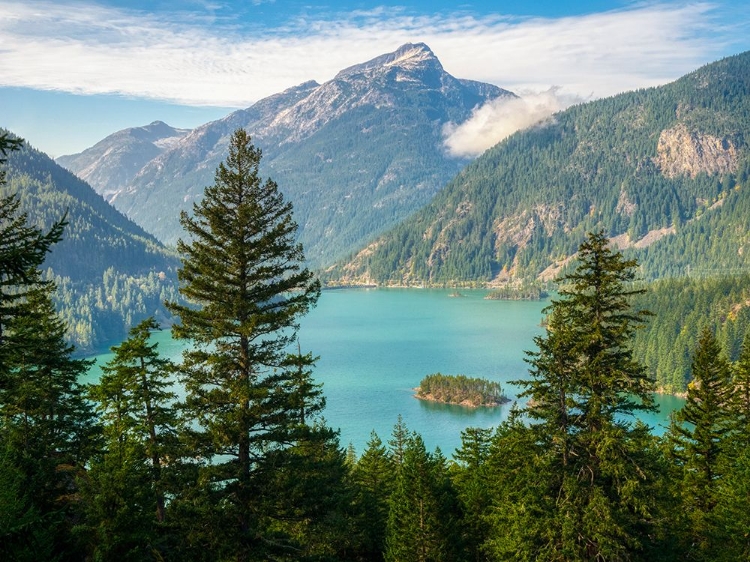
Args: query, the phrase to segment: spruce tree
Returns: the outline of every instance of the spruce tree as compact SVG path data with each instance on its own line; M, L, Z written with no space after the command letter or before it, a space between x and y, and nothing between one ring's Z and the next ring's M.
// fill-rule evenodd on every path
M89 509L87 527L91 532L95 555L104 559L124 559L143 557L160 548L157 525L165 522L166 500L166 478L164 473L178 456L177 432L178 418L174 406L177 396L172 390L174 366L169 360L160 357L156 343L150 343L152 332L160 328L153 318L148 318L132 328L126 340L112 349L115 355L102 369L103 373L98 383L90 387L89 396L97 402L104 426L105 448L91 464L86 488Z
M527 389L520 395L531 399L525 413L534 421L529 430L544 453L542 476L536 491L528 491L531 496L556 498L553 510L545 512L546 526L530 526L524 541L536 545L534 556L544 559L586 560L603 559L632 559L645 556L653 520L653 499L650 494L656 475L650 472L656 467L653 442L645 425L631 422L637 412L654 410L652 388L644 367L634 360L631 345L634 332L647 316L648 312L632 310L630 300L644 291L634 286L636 262L611 249L603 232L590 234L579 248L577 265L574 271L560 279L559 298L552 301L546 335L536 339L539 350L529 354L531 380L518 382ZM542 502L535 507L543 512L549 508Z
M314 361L311 355L299 355L292 361L287 348L295 341L299 318L315 305L321 288L304 264L303 248L295 242L297 227L292 217L292 205L285 201L273 180L262 181L259 175L261 151L253 146L247 133L239 128L231 137L228 158L217 168L214 185L206 188L203 199L194 205L192 217L183 212L180 219L188 238L177 243L183 260L179 275L181 292L191 305L168 304L181 321L173 326L173 336L191 342L180 368L187 395L183 411L192 424L189 441L201 464L198 486L215 506L222 506L210 524L216 532L216 557L264 558L266 549L286 549L286 538L272 534L273 506L282 503L269 483L293 456L284 453L303 438L311 417L321 406L318 394L300 383L299 374Z
M730 397L730 367L712 331L704 327L697 344L691 366L691 381L684 406L675 414L670 430L674 448L673 453L682 470L682 512L687 518L686 538L689 542L687 548L689 556L694 559L710 559L720 542L713 511L718 503L718 484L727 469L725 455L732 424L728 406Z

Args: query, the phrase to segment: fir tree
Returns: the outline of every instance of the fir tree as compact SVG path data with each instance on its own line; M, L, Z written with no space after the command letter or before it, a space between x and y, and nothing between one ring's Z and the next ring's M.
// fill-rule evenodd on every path
M72 357L73 347L65 342L65 327L56 314L51 298L54 287L51 283L41 283L37 273L29 277L33 288L27 290L24 302L19 305L20 313L8 323L6 335L8 370L4 387L0 392L0 442L10 450L10 458L23 478L22 491L41 518L35 523L45 526L45 532L51 535L56 551L75 558L76 546L72 541L71 529L79 511L77 496L77 480L83 473L84 467L96 444L97 430L92 409L84 396L84 391L78 380L88 369L90 362ZM31 525L27 531L33 535L37 532Z
M460 554L455 517L457 505L451 488L444 457L438 451L434 455L427 452L421 436L415 435L408 440L404 451L403 462L397 475L389 503L390 508L387 525L385 560L395 562L434 562L456 560Z
M462 432L462 446L454 454L457 464L453 472L453 480L462 509L466 536L464 541L470 548L474 560L484 560L484 555L481 550L489 535L489 529L487 518L490 508L490 496L488 492L490 487L489 462L492 433L489 429L469 428Z
M358 500L363 512L362 529L362 546L365 558L369 560L381 560L385 549L385 534L388 515L388 502L393 489L393 483L395 476L395 469L394 464L386 448L376 433L372 432L371 437L364 452L355 465L353 471L353 477L360 495Z
M187 393L184 411L194 422L190 442L202 462L200 484L222 509L211 523L220 541L216 556L232 556L240 560L263 557L266 549L285 549L284 536L272 536L270 529L274 513L267 510L278 503L274 496L279 492L268 485L275 473L294 457L283 453L304 437L310 418L321 406L317 392L308 393L294 379L312 363L312 356L300 354L290 363L288 348L295 341L299 318L315 305L321 287L305 267L302 247L294 242L297 227L292 218L292 205L286 202L273 180L262 181L258 172L261 154L241 128L232 135L227 160L218 167L213 186L206 188L204 198L193 207L193 216L181 214L181 223L189 238L177 244L182 257L181 292L192 306L170 303L169 307L181 320L173 328L174 337L191 341L180 368Z
M711 559L718 544L714 512L718 502L717 491L719 481L726 470L725 457L727 440L732 426L728 406L730 394L730 368L712 331L706 328L702 332L693 356L691 372L692 381L689 386L686 401L682 409L675 413L670 431L674 447L673 453L682 468L682 512L687 518L688 527L685 531L685 538L689 540L688 555L694 559Z
M554 508L544 516L549 518L543 527L531 526L527 532L543 534L520 539L537 545L535 556L545 559L587 560L636 558L645 555L653 515L654 501L650 494L656 475L650 472L656 465L648 428L631 420L636 412L653 410L652 387L643 367L632 358L631 341L635 330L648 313L631 309L630 299L643 291L632 286L636 264L611 249L602 232L589 235L579 249L577 269L561 279L560 298L551 302L547 335L536 339L539 350L529 354L531 380L519 382L527 388L521 395L531 399L525 413L536 421L529 430L545 454L544 469L537 490L528 492L534 497L556 497ZM542 511L550 507L538 504Z
M105 450L92 464L87 480L89 510L87 527L94 534L91 539L97 557L105 559L127 559L147 556L159 546L157 524L165 522L165 468L179 457L176 439L178 420L174 405L177 395L169 389L173 385L174 364L158 355L157 343L150 343L152 331L160 328L153 318L148 318L132 328L128 339L111 349L116 354L102 369L103 375L97 384L91 386L90 395L99 405L106 441Z

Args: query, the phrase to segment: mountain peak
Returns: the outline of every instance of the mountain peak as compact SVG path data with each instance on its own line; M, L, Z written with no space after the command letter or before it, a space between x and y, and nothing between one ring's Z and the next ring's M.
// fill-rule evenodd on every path
M396 66L410 69L418 67L433 66L442 70L442 66L437 58L429 47L424 43L406 43L393 52L381 55L366 62L349 67L339 72L336 76L337 79L342 78L356 74Z

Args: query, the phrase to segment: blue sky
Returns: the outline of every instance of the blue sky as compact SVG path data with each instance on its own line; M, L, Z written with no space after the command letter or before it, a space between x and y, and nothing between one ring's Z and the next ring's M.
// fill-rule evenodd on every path
M85 0L1 0L0 11L0 125L26 138L32 145L55 156L80 151L114 131L160 119L177 127L194 127L306 80L328 81L342 68L394 50L405 42L426 42L453 76L489 82L522 94L538 94L554 88L555 95L571 100L586 100L665 83L718 58L750 49L750 6L735 0L708 2L503 1L458 3L444 0L364 3L334 0L321 4L278 0L167 0L163 1Z

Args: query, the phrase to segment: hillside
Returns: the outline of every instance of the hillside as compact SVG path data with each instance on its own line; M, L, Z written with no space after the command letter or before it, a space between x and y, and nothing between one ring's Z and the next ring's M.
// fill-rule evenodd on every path
M6 182L0 189L2 195L16 194L21 202L21 207L32 223L45 227L58 220L67 212L68 223L62 241L54 246L45 263L47 272L58 284L58 307L70 330L70 339L81 351L92 351L125 336L132 324L149 315L156 315L161 322L169 319L162 303L167 298L176 299L176 271L179 261L153 237L113 208L86 183L58 165L49 157L24 143L22 149L8 154Z
M307 258L313 265L332 263L425 205L443 185L465 165L466 161L448 156L443 146L443 126L466 121L474 108L493 98L514 95L492 85L457 79L446 72L433 52L425 44L408 44L393 52L343 70L323 85L310 81L262 100L223 119L200 126L176 142L175 146L146 163L129 183L106 197L114 206L166 243L174 243L182 233L178 223L179 210L187 209L202 196L204 187L213 183L214 170L225 155L229 135L240 126L251 133L254 144L263 150L262 174L275 180L293 207ZM108 164L103 159L94 175L104 177Z
M617 245L642 261L645 278L683 274L688 268L705 271L748 270L749 264L750 164L747 141L750 137L750 52L708 65L668 85L632 92L570 108L543 125L513 135L485 153L456 176L428 206L326 274L333 282L411 285L436 284L496 284L522 279L552 279L566 265L587 231L603 229Z
M160 121L156 121L146 126L129 128L110 135L93 146L78 154L62 156L55 160L58 164L69 170L88 183L101 195L108 197L131 181L144 165L173 146L190 131L186 129L176 129Z

